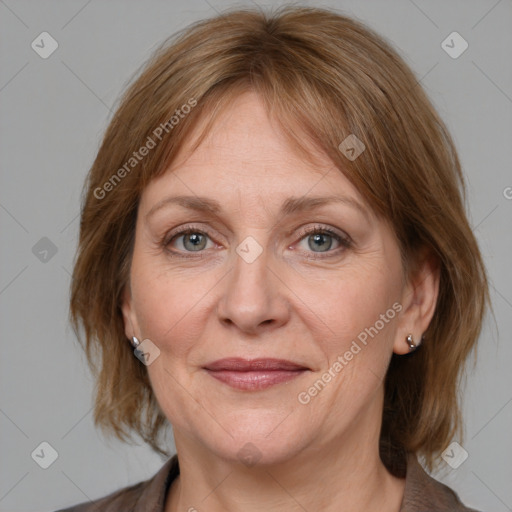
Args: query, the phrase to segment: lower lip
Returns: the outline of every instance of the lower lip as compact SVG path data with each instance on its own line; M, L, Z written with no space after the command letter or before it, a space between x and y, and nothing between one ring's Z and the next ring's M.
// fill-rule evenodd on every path
M217 371L205 370L214 378L234 388L244 390L252 391L265 389L280 383L287 382L303 374L307 370L287 370L243 371L233 371L225 370Z

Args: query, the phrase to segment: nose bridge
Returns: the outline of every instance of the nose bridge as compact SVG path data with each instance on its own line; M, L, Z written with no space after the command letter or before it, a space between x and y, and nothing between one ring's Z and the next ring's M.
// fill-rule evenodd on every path
M272 321L277 324L284 322L287 309L285 303L285 299L282 295L282 287L278 284L274 275L275 271L271 270L273 255L262 235L260 239L265 247L253 236L248 236L237 246L233 255L233 266L219 305L219 318L237 325L241 330L253 331L264 323L268 324Z

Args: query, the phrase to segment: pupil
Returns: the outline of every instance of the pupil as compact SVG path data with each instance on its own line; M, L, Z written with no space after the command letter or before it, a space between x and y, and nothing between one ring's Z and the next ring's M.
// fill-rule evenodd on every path
M315 247L318 248L322 249L322 242L325 242L325 239L326 235L316 233L318 234L313 235L313 238L315 242ZM328 250L329 249L331 244L329 242L324 249L324 250ZM319 244L316 243L319 242Z
M191 250L196 250L201 249L202 235L197 233L192 233L185 238L185 241L187 241L191 242L192 246L191 245Z

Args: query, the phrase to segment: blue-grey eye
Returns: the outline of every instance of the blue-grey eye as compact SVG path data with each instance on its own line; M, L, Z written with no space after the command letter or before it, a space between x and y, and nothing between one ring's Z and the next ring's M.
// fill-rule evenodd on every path
M193 233L188 233L182 236L183 241L183 245L187 251L197 251L202 250L206 247L207 236L203 234L195 232L191 232Z
M315 233L312 235L308 236L308 247L316 252L324 252L329 250L332 246L332 235L325 233Z

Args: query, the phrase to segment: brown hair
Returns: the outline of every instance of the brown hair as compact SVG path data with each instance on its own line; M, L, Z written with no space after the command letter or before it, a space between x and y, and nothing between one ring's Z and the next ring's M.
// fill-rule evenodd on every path
M440 286L437 307L420 350L404 357L394 355L387 373L381 439L381 460L395 473L404 452L411 451L424 456L428 467L432 469L435 455L445 448L452 436L462 434L457 391L465 360L477 342L489 294L484 264L464 211L465 191L460 165L451 137L409 67L382 38L355 20L319 8L287 7L270 14L255 10L238 10L196 23L162 46L145 65L137 80L126 91L108 128L87 180L82 203L79 245L72 278L70 316L96 379L94 422L124 441L135 431L160 454L170 455L160 444L159 436L168 422L152 392L145 366L135 358L126 339L120 306L123 290L128 280L139 197L147 184L165 170L200 119L209 119L203 135L207 133L215 117L233 96L248 88L259 93L269 113L299 150L304 150L304 136L327 154L374 208L376 213L389 220L395 231L405 265L419 248L428 248L439 258ZM351 133L364 143L366 150L352 162L337 147ZM135 150L152 145L143 158L134 157Z

